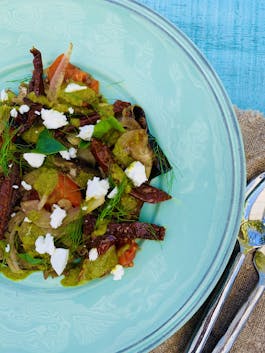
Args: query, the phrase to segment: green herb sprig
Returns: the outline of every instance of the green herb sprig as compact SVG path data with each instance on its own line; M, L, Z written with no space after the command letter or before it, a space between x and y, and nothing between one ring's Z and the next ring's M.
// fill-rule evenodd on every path
M83 232L82 231L83 221L83 217L79 217L78 219L72 222L65 226L64 235L64 240L69 243L70 246L73 251L77 249L80 244L82 243Z
M117 188L118 189L116 195L111 199L107 202L99 214L96 223L96 227L103 220L107 218L110 218L116 214L116 216L120 214L120 216L126 216L125 213L119 206L120 201L123 194L126 188L127 184L127 178L123 178L123 179Z

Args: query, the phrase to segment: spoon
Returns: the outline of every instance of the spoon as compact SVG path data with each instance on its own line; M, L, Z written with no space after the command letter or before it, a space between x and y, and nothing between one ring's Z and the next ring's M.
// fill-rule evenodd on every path
M243 223L246 227L243 237L237 237L240 245L240 250L235 259L233 264L230 269L222 288L219 294L213 298L209 305L209 308L206 315L198 327L192 340L184 352L188 353L201 353L213 328L223 306L231 290L239 271L243 264L247 254L253 250L265 244L265 237L260 233L252 229L247 227L247 220L254 220L258 213L257 209L260 202L260 195L265 189L265 171L255 178L247 185L245 197L245 203L243 219Z
M265 289L265 246L263 246L258 250L256 252L254 258L254 264L259 275L259 279L258 283L254 289L251 293L247 301L243 305L234 318L224 336L220 339L212 353L225 353L229 352L233 345L241 330L244 326L246 322L253 310L255 306L261 297Z

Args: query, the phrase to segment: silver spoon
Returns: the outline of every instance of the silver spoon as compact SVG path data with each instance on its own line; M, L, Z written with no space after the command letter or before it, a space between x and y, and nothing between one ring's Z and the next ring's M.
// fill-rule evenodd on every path
M251 293L247 301L243 305L234 318L224 336L220 339L212 353L225 353L229 352L233 345L240 332L246 323L255 306L261 297L265 289L265 246L263 246L258 250L256 252L254 258L254 264L258 272L259 276L259 282Z
M195 335L185 351L187 353L201 353L213 328L223 306L230 292L241 267L244 262L246 255L254 249L259 247L265 244L265 237L260 234L247 229L244 233L245 234L244 238L238 238L240 246L240 251L237 255L220 292L217 296L213 298L206 315L197 330ZM247 187L245 197L244 220L247 221L253 219L252 217L256 216L256 202L259 201L259 196L265 188L265 172L263 172L249 183Z

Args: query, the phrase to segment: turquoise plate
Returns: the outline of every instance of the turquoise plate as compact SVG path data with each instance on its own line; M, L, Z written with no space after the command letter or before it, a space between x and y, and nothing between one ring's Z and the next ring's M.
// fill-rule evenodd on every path
M79 353L148 352L176 331L194 314L210 293L223 271L234 246L239 225L243 203L245 178L243 149L239 130L230 101L212 69L198 50L179 30L148 9L130 0L77 0L73 1L49 0L38 2L31 0L0 0L1 13L0 32L0 89L9 87L14 88L19 80L28 75L32 68L30 50L33 45L41 50L45 66L67 48L70 41L75 45L71 61L89 71L102 81L103 94L111 101L117 98L129 100L143 106L146 112L150 128L173 166L174 179L171 185L174 199L158 206L145 206L141 215L142 220L150 221L167 226L166 240L162 243L147 241L143 243L133 268L128 269L122 281L113 281L111 276L76 288L63 288L57 280L44 280L38 273L21 282L13 282L3 277L0 278L0 352ZM154 184L166 188L169 180L165 177L155 179Z

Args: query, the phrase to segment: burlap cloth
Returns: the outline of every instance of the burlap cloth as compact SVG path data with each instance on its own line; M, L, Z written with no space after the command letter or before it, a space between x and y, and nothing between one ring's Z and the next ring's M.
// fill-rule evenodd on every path
M245 150L247 171L247 178L248 180L265 170L265 119L259 112L251 111L243 111L235 108L242 133ZM220 338L224 333L232 319L249 294L257 283L258 277L256 272L252 263L252 254L249 254L237 278L229 298L225 304L221 313L204 350L205 353L210 353ZM263 295L255 309L251 315L245 327L241 332L230 352L233 353L261 353L265 352L265 295ZM153 353L183 353L187 344L191 338L198 322L208 302L176 333L170 338L158 347L151 352Z

